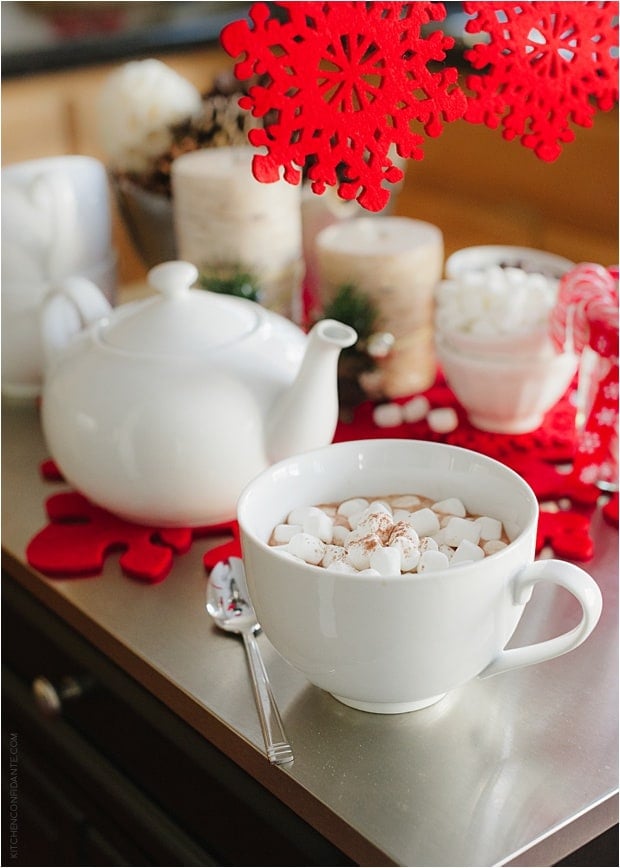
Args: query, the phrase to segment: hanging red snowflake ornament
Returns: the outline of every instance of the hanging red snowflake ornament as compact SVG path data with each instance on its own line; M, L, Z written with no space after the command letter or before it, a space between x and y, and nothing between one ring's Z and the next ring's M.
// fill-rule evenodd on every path
M444 123L463 117L467 102L457 83L458 71L449 65L430 72L429 64L443 62L454 41L437 28L427 36L420 34L424 24L444 20L446 13L444 3L426 2L294 2L253 5L249 11L253 27L244 20L228 24L221 33L221 44L232 58L244 58L236 63L235 76L242 81L258 76L259 81L238 104L266 121L264 127L249 132L249 143L268 152L254 155L253 172L258 181L271 182L277 180L283 167L285 180L298 185L304 172L315 193L322 194L327 186L336 187L342 199L356 200L367 210L377 211L386 206L390 193L382 184L399 182L404 175L388 154L393 144L401 158L422 159L424 136L440 136Z
M469 34L485 34L485 40L465 51L464 56L474 69L483 70L481 75L472 74L466 77L466 86L472 91L465 117L468 122L483 123L493 129L502 126L504 139L510 141L516 138L544 161L553 161L560 155L562 145L575 139L570 123L591 128L596 108L605 111L612 109L618 98L618 2L464 2L464 11L472 17L464 27Z

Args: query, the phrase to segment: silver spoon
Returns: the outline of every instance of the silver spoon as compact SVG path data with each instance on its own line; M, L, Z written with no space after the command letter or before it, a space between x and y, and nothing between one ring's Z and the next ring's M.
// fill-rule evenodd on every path
M225 631L240 634L243 639L252 678L252 684L267 754L271 763L279 765L293 762L293 752L286 738L282 722L256 640L256 634L261 629L250 601L241 559L232 557L227 562L219 562L211 571L207 587L207 610L219 627Z

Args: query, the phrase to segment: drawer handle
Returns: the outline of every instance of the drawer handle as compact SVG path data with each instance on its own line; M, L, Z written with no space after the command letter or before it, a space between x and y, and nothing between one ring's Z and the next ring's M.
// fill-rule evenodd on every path
M51 717L58 716L62 713L64 703L76 700L84 695L92 687L92 680L88 677L79 677L67 676L54 683L45 676L37 676L32 683L32 691L34 699L40 711L47 716Z

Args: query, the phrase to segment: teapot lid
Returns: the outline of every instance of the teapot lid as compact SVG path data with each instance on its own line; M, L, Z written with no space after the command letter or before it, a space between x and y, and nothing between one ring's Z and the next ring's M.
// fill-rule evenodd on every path
M237 341L256 329L260 321L260 307L252 302L199 289L191 289L198 277L198 269L188 262L172 261L163 263L150 270L148 280L151 287L158 291L157 295L137 304L130 304L118 307L101 327L100 336L105 344L131 352L176 356L193 355Z

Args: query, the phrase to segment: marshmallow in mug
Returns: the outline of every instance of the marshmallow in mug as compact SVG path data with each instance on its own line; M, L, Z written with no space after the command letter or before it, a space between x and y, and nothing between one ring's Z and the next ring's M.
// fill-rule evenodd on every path
M270 542L282 554L300 559L308 564L328 568L332 571L389 577L412 572L430 572L474 562L499 551L507 545L508 540L501 521L491 516L470 516L460 498L451 497L435 502L430 498L413 494L376 497L354 497L337 504L300 507L291 511L284 522L274 528Z
M558 281L541 273L528 272L518 267L492 266L481 270L465 272L457 277L442 281L437 290L436 297L437 308L435 321L438 328L444 331L457 331L480 336L510 334L536 329L546 325L557 295Z

